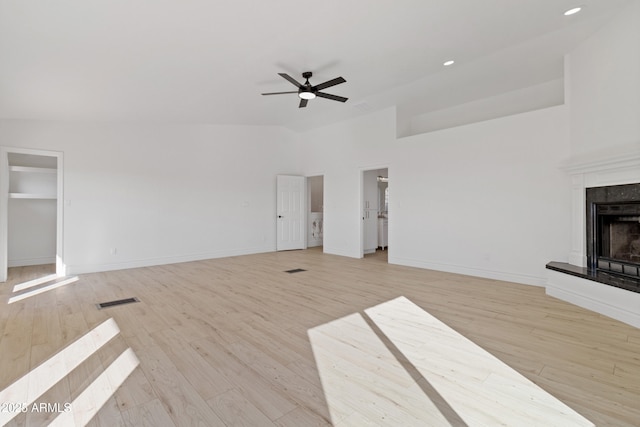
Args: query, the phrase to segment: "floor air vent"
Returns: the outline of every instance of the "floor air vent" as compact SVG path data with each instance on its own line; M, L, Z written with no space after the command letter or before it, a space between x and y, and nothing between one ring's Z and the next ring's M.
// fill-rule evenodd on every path
M101 303L97 304L97 308L100 309L106 308L114 306L132 303L141 301L137 298L133 297L134 298L129 298L118 300Z
M294 269L285 271L286 273L290 273L290 274L294 273L303 272L307 270L301 269L297 268L299 269Z

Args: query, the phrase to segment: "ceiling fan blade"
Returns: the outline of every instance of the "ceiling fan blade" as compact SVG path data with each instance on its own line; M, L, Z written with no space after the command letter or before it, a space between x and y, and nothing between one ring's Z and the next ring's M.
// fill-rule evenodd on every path
M285 73L278 73L279 75L293 84L297 87L299 88L303 86L302 85L290 76Z
M299 106L299 108L303 108L307 106L307 104L308 100L306 99L301 99Z
M336 78L314 86L314 89L319 91L329 87L333 86L346 82L346 81L343 77L340 77Z
M288 91L286 92L280 92L266 93L262 93L262 95L274 95L285 94L298 93L298 91Z
M347 98L330 94L328 94L320 92L316 92L316 96L332 100L341 102L345 102L349 99Z

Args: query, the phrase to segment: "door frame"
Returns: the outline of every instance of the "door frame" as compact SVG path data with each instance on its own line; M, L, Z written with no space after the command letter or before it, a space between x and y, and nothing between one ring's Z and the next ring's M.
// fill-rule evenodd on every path
M390 175L390 168L389 164L379 164L379 165L360 167L359 180L359 209L358 216L360 225L359 230L359 258L364 258L364 224L363 213L365 208L364 203L364 173L368 171L383 169L387 169L388 178Z
M56 275L61 276L66 275L66 266L64 262L63 224L64 204L63 180L64 168L63 152L55 151L0 146L0 163L2 166L0 176L0 282L5 282L7 279L8 261L8 229L10 220L8 216L9 190L9 183L10 177L8 157L10 153L55 157L57 161L56 184L57 188L56 211Z
M326 188L324 184L325 178L324 172L313 174L306 174L306 185L307 197L305 219L305 241L306 243L305 248L309 248L309 241L308 237L309 231L311 211L311 183L310 179L317 177L322 177L323 189L322 204L323 226L323 235L324 233L324 224L325 208L324 210ZM324 237L323 239L323 253L324 251Z

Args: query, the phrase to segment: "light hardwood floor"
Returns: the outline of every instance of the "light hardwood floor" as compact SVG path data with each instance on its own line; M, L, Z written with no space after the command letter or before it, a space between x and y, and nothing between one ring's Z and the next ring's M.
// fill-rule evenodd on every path
M26 399L16 390L21 380L49 391L28 401L72 403L77 411L91 383L117 388L112 371L105 383L102 374L130 348L140 363L118 365L117 371L131 374L114 393L104 386L106 403L88 424L96 426L138 425L161 426L182 425L231 426L398 425L393 410L410 415L404 425L474 425L458 417L456 410L420 372L429 365L428 354L418 354L421 346L405 347L410 340L427 341L422 328L413 333L397 326L407 319L388 316L379 308L401 296L417 306L417 316L432 316L454 331L447 342L460 342L462 335L472 341L464 350L449 349L462 357L469 355L466 374L477 374L473 348L487 352L598 426L640 426L640 330L545 295L542 288L386 264L385 251L359 260L324 254L318 249L270 253L102 273L80 275L79 280L39 294L33 292L50 284L14 291L14 286L51 273L51 267L10 268L9 281L0 285L0 389L5 399ZM12 418L7 425L44 425L58 416L58 412L29 410ZM396 342L398 355L370 337L378 325L385 333L378 340L405 336L405 342ZM137 296L141 302L98 310L96 303ZM68 354L90 336L94 347L86 358ZM432 406L445 417L431 422L412 409ZM398 387L414 391L395 400L375 391L376 386L390 393ZM453 370L441 373L442 379L461 383ZM112 317L120 331L106 329ZM308 270L291 275L283 271L298 268ZM434 346L446 338L434 336ZM81 410L90 414L91 403Z

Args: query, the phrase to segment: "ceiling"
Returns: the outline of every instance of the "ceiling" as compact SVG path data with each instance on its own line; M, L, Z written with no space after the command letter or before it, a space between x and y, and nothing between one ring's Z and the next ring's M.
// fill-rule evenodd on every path
M631 0L333 0L314 2L295 0L245 1L205 0L1 0L0 5L0 118L22 119L201 123L255 125L278 125L301 131L395 105L404 115L417 115L561 78L564 54L599 28ZM297 95L261 96L262 92L290 91L296 88L276 74L282 71L301 81L303 71L313 71L312 85L343 75L347 82L324 91L349 98L345 104L320 98L310 101L307 108L299 109ZM578 4L584 11L566 18L562 12ZM441 64L451 58L457 62L448 68Z

